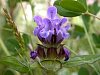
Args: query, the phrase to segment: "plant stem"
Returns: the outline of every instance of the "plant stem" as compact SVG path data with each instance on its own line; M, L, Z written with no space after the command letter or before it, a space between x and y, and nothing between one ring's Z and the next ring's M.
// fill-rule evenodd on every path
M87 15L89 15L93 17L98 19L99 21L100 19L100 18L93 14L89 12L84 13Z
M10 54L6 47L5 46L1 38L0 39L0 44L3 50L7 56L10 56Z
M92 41L90 39L89 35L85 26L83 25L87 38L91 49L91 51L94 55L95 54L95 50L94 52ZM96 65L98 65L97 67L93 65L91 65L98 74L100 74L98 71L99 70L100 71L99 67L98 69L99 64L97 61ZM100 18L93 14L87 11L87 12L84 14L89 15L99 20L100 20Z
M20 0L20 2L23 12L25 18L26 24L26 28L28 28L28 21L24 8L22 2L22 0ZM28 32L32 32L28 29L27 30Z
M83 27L86 34L87 39L91 49L92 54L95 54L95 52L93 48L93 46L88 33L86 28L84 24Z
M22 0L20 0L21 5L24 15L26 22L26 27L27 25L27 18L25 13L24 8L22 4Z

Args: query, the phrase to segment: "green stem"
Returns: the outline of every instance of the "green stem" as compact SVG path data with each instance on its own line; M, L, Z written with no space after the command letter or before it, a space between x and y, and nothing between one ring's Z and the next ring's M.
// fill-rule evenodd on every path
M86 34L87 39L91 49L91 51L94 55L95 53L95 52L93 48L93 46L88 33L86 28L84 24L83 26L84 30Z
M5 46L1 38L0 39L0 44L3 50L7 56L10 56L10 54L6 47Z
M87 37L91 50L92 53L95 54L95 52L93 48L93 45L90 38L86 28L83 24L83 26ZM91 14L91 13L87 11L87 12L84 14L89 15L93 17L98 19L99 21L100 19L100 18L93 14Z
M22 9L25 17L26 23L27 26L27 18L25 13L24 8L22 4L22 0L20 0Z
M23 8L22 0L20 0L21 5L23 12L25 18L26 24L26 28L28 28L28 22L27 17L25 13L24 6ZM32 32L28 29L27 30L28 32Z
M91 51L94 55L95 54L95 50L94 52L92 41L90 39L89 35L85 26L83 25L87 38L91 49ZM98 74L99 75L100 73L99 71L98 73L98 69L100 72L100 68L97 68L99 65L100 66L97 61L96 65L98 65L96 68L94 65L91 65ZM89 15L99 20L100 20L100 18L93 14L91 14L91 13L87 11L87 12L84 14Z
M86 14L98 19L99 21L100 19L100 18L93 14L89 12L84 13Z

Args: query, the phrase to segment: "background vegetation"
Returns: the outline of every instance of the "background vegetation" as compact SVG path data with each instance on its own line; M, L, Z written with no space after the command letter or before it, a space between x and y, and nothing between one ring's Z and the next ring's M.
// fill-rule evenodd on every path
M41 69L35 66L38 64L33 64L33 60L30 59L30 51L29 46L31 46L34 51L35 47L36 49L37 43L42 43L33 35L33 31L36 26L36 25L33 20L33 16L36 15L40 15L43 17L47 16L46 15L46 9L51 5L53 5L54 1L52 0L0 0L0 75L42 75ZM64 0L61 1L63 2L61 5L57 4L60 0L57 0L54 5L58 8L59 17L60 16L67 16L70 24L71 24L70 34L70 38L64 41L65 47L67 47L71 52L71 59L69 63L65 63L64 61L64 65L65 67L61 69L58 73L60 75L100 75L100 18L100 1L98 0L94 0L94 2L90 2L87 0L85 1L87 1L86 9L82 10L80 6L77 5L79 9L79 12L78 9L73 8L74 5L69 5L69 8L67 8L68 6L67 2ZM17 27L18 31L22 37L23 38L19 38L19 39L23 39L24 42L25 54L23 53L19 43L23 44L19 41L18 43L18 37L17 39L15 34L16 32L14 29L8 21L7 18L4 13L3 8L7 9L7 10L11 16L16 25L15 27ZM89 14L85 13L87 8L90 13ZM85 0L76 0L78 1L82 1L84 2ZM71 9L72 13L66 11L70 11ZM85 8L85 4L81 4L84 6ZM66 8L61 10L60 8ZM75 12L77 11L78 13L76 14ZM85 14L83 15L84 12ZM98 18L95 17L97 16ZM25 60L22 59L24 58ZM32 67L32 71L31 69Z

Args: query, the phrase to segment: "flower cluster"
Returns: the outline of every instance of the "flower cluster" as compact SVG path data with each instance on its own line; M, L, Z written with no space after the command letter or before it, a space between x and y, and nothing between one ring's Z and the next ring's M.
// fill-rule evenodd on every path
M45 18L41 18L40 16L36 16L35 15L34 20L37 24L37 27L35 28L33 32L35 36L37 36L40 41L41 41L43 45L38 44L38 46L36 50L31 52L30 54L32 59L35 59L37 57L45 59L49 58L47 59L53 59L57 58L55 59L60 59L65 57L65 60L68 60L69 58L70 53L66 47L65 49L61 43L63 40L68 38L69 37L69 33L67 32L70 28L70 25L66 24L68 25L64 25L67 21L68 20L64 17L65 18L59 18L57 15L57 11L56 7L52 6L50 6L47 11L47 17Z

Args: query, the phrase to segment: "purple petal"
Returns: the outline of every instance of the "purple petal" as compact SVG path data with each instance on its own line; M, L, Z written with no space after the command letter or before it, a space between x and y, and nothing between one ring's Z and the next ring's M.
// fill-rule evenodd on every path
M58 25L58 29L60 29L60 27L68 20L66 18L62 18L59 23Z
M56 19L52 20L53 24L56 25L60 22L60 19Z
M62 34L62 35L64 39L69 38L70 35L69 34L66 30L66 28L61 28Z
M70 51L66 48L64 48L65 54L65 61L67 61L68 60L70 55Z
M70 34L69 36L69 33L65 32L67 33L63 33L63 38L65 39L69 38Z
M40 36L44 38L47 38L49 35L49 31L47 31L44 29L40 31Z
M34 59L37 57L37 52L35 51L31 51L30 54L31 58Z
M57 14L57 8L53 6L52 6L48 8L47 13L48 18L53 19L54 19Z
M33 32L36 37L38 33L39 32L39 28L37 27L36 27Z
M62 32L60 29L57 34L57 43L61 43L63 41Z
M45 42L45 38L41 37L41 35L40 34L36 35L38 36L38 38L41 42Z
M42 25L42 18L39 16L34 16L34 20L38 25Z
M45 40L48 42L51 42L51 37L52 39L53 32L52 33L50 30L49 35Z
M60 23L63 24L68 20L64 17L65 18L62 18Z
M68 30L72 27L68 24L69 25L65 26L65 29Z
M43 23L45 26L45 30L51 30L52 28L52 24L50 20L46 18L44 20L43 18Z

